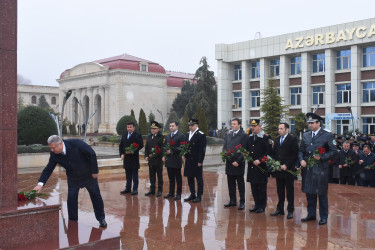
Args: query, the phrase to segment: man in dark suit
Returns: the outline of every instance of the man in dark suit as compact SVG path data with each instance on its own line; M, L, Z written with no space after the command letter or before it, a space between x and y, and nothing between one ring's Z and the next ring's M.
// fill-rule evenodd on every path
M245 164L244 159L242 154L234 152L233 156L230 160L226 161L226 170L228 186L229 195L230 199L229 203L224 205L224 207L237 206L236 189L236 181L237 183L240 196L240 202L238 210L243 210L245 207L245 185L244 180ZM241 119L236 118L231 121L232 132L226 135L223 147L223 151L232 150L236 151L235 147L241 144L245 149L248 138L245 132L241 128Z
M125 189L120 192L121 194L130 193L134 195L138 194L138 171L140 167L139 158L139 150L143 148L143 140L141 135L135 131L135 127L134 122L129 122L127 125L127 132L122 135L121 141L119 147L119 153L123 162L126 175L126 184ZM134 152L129 151L125 151L125 149L135 142L138 146ZM133 181L133 190L131 193L131 187Z
M47 141L51 151L49 161L47 165L44 169L38 181L38 185L34 189L39 193L47 181L54 170L57 164L59 164L65 168L67 177L68 187L68 194L67 203L69 220L78 221L78 194L80 188L86 188L89 193L93 206L96 218L99 222L101 227L108 227L105 219L104 206L97 180L98 176L98 167L96 155L93 149L84 142L78 139L62 140L58 135L51 135Z
M166 157L163 157L163 162L165 162L165 166L167 169L169 181L169 193L163 198L168 198L172 197L176 200L181 200L182 184L182 177L181 173L182 163L182 157L178 154L180 154L180 150L178 148L181 142L185 140L185 135L178 131L178 122L173 121L169 123L170 133L166 137L164 144L165 147L169 144L171 149L165 152ZM177 184L176 196L174 197L175 185L176 182Z
M155 194L156 186L156 174L158 179L158 191L156 195L158 197L162 196L163 187L163 167L162 156L163 156L162 152L164 137L160 131L161 125L155 121L151 121L151 134L147 137L146 141L145 150L145 159L148 163L149 167L150 186L150 190L144 195L149 196ZM157 152L157 147L161 151Z
M202 197L203 193L203 163L205 155L206 149L206 136L203 132L199 130L198 125L198 119L190 119L188 124L190 132L186 134L185 140L189 142L190 152L183 157L186 159L185 163L184 176L188 177L188 182L189 188L191 193L189 197L183 200L186 201L201 202ZM196 177L198 187L198 191L196 196L195 187L195 179Z
M284 215L285 189L287 194L288 206L287 208L288 212L287 219L293 218L294 206L294 181L295 177L290 173L285 171L286 169L293 171L295 170L295 164L298 158L298 143L297 138L289 134L289 124L285 123L280 123L278 129L280 136L276 138L274 143L273 154L274 159L278 161L282 164L281 169L283 170L275 172L277 188L277 192L279 201L278 202L276 211L270 214L271 216Z
M267 201L267 188L268 176L266 163L262 162L262 158L266 156L272 152L272 140L270 136L265 134L261 126L259 119L253 119L250 124L252 131L252 135L250 135L248 140L247 147L252 158L254 162L249 162L248 165L247 182L250 182L251 186L252 193L255 204L253 208L248 211L252 212L261 213L265 212L266 205Z
M375 187L375 170L373 169L369 169L368 166L374 165L375 161L375 155L371 150L371 146L369 145L364 145L363 148L363 154L359 161L360 166L359 169L365 169L364 171L359 174L360 180L361 180L359 184L360 186L371 187Z
M339 153L339 159L340 179L340 184L344 184L353 185L355 184L355 180L353 177L353 169L356 169L356 165L358 164L358 157L356 153L351 149L350 148L350 143L346 140L343 144L343 148ZM352 162L354 163L349 165L345 162L347 158L351 158Z
M359 174L355 175L356 172L360 170L359 160L363 157L364 157L364 154L362 150L360 150L360 145L359 143L355 141L352 145L353 150L356 154L358 161L358 162L353 169L353 173L355 181L356 181L356 185L359 186L362 182L361 178Z
M303 168L302 177L302 191L306 194L308 215L304 218L300 220L304 222L314 220L316 220L316 214L317 198L319 198L319 208L320 218L319 225L327 224L328 212L328 176L329 160L337 153L337 149L333 143L334 139L332 133L325 131L321 126L322 117L313 113L307 113L306 115L308 119L307 123L309 124L310 130L304 133L300 147L298 156L300 164ZM309 157L313 157L318 163L309 168L306 168ZM314 151L318 149L319 146L325 149L324 155L315 156Z

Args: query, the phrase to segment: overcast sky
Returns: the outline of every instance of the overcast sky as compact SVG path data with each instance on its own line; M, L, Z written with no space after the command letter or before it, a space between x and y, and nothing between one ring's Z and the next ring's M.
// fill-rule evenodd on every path
M148 1L106 0L18 0L18 73L29 79L35 85L58 85L56 80L65 69L71 68L78 64L118 55L125 53L158 63L168 70L192 73L198 68L201 57L205 55L211 68L216 74L215 43L231 43L252 40L257 32L261 32L262 38L267 37L365 19L374 17L375 2L367 0L316 0L312 1L294 0L270 0L266 1L240 0L229 1L217 0L189 0L185 1L171 0Z

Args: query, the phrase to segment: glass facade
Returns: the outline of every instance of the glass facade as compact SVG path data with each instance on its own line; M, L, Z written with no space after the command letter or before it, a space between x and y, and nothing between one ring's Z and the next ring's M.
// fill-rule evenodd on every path
M252 68L252 78L259 78L260 76L260 63L259 61L257 62L252 62L251 66Z
M270 76L272 77L279 76L279 70L280 64L280 60L271 60L270 63Z
M301 74L301 57L295 57L291 58L291 75L296 75Z
M243 79L242 78L242 74L241 65L234 65L234 79L235 81Z
M291 95L291 101L290 105L301 105L301 98L302 88L300 87L296 87L298 88L292 88L290 89Z
M337 51L337 70L350 69L351 67L351 50L340 50L342 51Z
M362 133L367 134L375 134L375 117L366 117L362 119Z
M252 107L260 107L260 91L258 90L256 91L251 91L251 95Z
M313 105L322 104L324 104L324 98L325 86L316 86L318 87L313 87Z
M325 72L325 54L323 53L321 54L317 54L313 55L313 73L324 72Z
M234 108L241 108L242 106L242 92L234 92L233 95L233 102Z
M365 47L367 48L363 48L363 67L368 67L375 66L375 47Z
M375 102L375 82L366 82L368 83L363 83L363 97L362 101L365 102Z
M349 83L347 84L341 84L336 86L337 88L337 102L338 104L345 103L351 103L351 84Z

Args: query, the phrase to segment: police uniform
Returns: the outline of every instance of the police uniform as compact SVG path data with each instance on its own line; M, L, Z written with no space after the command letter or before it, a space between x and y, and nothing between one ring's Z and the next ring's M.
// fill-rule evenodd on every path
M303 218L302 221L316 220L316 214L317 198L319 198L319 207L320 219L319 224L326 224L328 215L328 178L329 160L337 154L337 149L333 143L334 138L332 133L326 131L322 128L319 128L319 130L314 132L310 131L304 133L300 147L298 157L300 163L303 159L307 164L308 158L313 157L314 151L318 149L318 147L323 147L325 151L318 163L309 168L303 168L302 175L302 191L306 193L307 203L307 217ZM308 123L320 121L321 122L322 118L314 113L307 113Z
M255 204L254 208L250 209L250 212L263 213L265 210L267 199L267 189L268 175L266 163L261 162L263 157L271 154L272 146L272 141L270 136L265 134L262 130L257 134L253 133L248 139L247 148L253 161L259 160L261 163L258 166L254 165L254 162L248 162L247 182L250 182L251 186L252 193L254 200ZM254 126L260 125L260 119L253 119L249 125Z

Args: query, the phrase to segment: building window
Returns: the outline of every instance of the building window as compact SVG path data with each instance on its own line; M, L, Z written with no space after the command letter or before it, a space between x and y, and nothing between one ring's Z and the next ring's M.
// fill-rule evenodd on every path
M295 57L291 58L291 75L296 75L301 74L301 57Z
M56 105L56 97L52 97L51 99L51 103L52 105Z
M32 96L31 101L32 104L36 104L37 103L37 99L36 96Z
M366 67L375 66L375 47L365 47L367 48L363 48L363 67Z
M251 97L252 103L252 107L260 107L260 92L259 90L257 91L251 91Z
M253 62L252 65L252 78L259 78L260 76L260 63L259 61L257 62Z
M340 50L342 51L337 51L337 70L350 69L351 67L351 50Z
M313 55L313 73L324 72L325 72L325 54L323 53L321 54L319 54Z
M243 79L242 78L242 74L241 65L234 65L234 79L235 81Z
M280 60L271 60L270 63L270 76L272 77L279 76L279 70L280 64Z
M291 105L301 105L301 98L302 88L300 87L296 87L298 88L292 88L290 89L291 93Z
M337 124L336 127L336 133L339 134L347 134L349 132L350 120L337 120L336 123Z
M363 126L363 130L362 133L365 134L375 134L375 117L367 117L362 119L363 123L362 121Z
M351 84L349 83L347 84L343 84L337 85L337 104L344 103L351 103Z
M325 86L316 86L318 87L313 87L313 105L322 104L324 104L324 98Z
M235 109L243 107L242 106L242 92L234 92L233 95L233 107L231 108Z
M296 121L292 119L290 125L290 133L294 133ZM297 134L296 136L298 136Z
M143 62L141 62L139 63L140 69L140 71L147 72L148 70L148 64Z
M363 102L375 102L375 82L365 82L367 83L363 83Z

